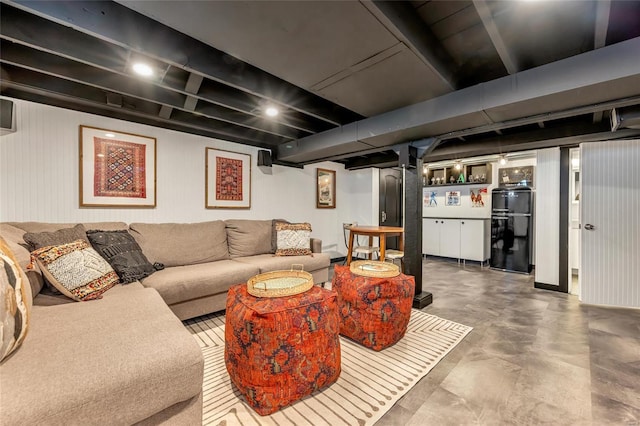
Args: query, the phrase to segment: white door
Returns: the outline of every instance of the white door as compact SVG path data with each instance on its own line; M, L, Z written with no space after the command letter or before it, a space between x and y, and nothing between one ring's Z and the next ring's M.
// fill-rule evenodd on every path
M485 259L485 253L484 249L485 245L485 220L474 220L464 219L460 221L460 258L462 259L483 262Z
M615 306L640 307L640 140L590 143L581 144L581 175L582 185L580 217L581 229L580 293L582 302Z
M460 220L456 219L441 219L440 243L440 256L458 259L460 258Z
M423 218L423 229L422 250L422 254L440 256L440 219L428 218Z

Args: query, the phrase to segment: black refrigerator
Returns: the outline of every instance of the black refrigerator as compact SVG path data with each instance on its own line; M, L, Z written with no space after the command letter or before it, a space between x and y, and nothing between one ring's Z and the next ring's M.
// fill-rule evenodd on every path
M491 248L490 267L495 269L523 273L530 273L532 268L533 211L533 193L530 187L514 187L512 188L497 188L492 190L491 241Z

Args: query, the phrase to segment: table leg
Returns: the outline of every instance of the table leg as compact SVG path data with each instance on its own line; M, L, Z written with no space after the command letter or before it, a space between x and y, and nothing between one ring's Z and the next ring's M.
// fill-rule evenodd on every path
M349 241L347 259L347 265L351 265L350 264L352 260L353 246L354 237L354 233L355 232L351 231L349 233Z
M384 234L380 234L379 238L380 244L380 261L384 262L385 258L386 242L386 235Z
M371 236L369 236L369 241L368 243L369 247L373 247L373 237ZM372 260L372 253L371 251L368 255L368 259L371 260Z

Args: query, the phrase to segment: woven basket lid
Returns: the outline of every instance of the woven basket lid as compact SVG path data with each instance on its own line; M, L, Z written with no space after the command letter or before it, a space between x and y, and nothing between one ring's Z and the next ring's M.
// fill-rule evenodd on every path
M389 277L394 277L401 274L397 265L391 263L371 260L362 260L360 261L355 261L350 264L350 271L354 274L362 276L382 278Z

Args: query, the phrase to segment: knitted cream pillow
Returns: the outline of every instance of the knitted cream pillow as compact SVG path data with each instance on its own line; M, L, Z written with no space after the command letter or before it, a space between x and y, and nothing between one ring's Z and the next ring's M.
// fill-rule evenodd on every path
M277 243L276 256L282 256L311 255L310 241L311 225L308 223L276 223Z

